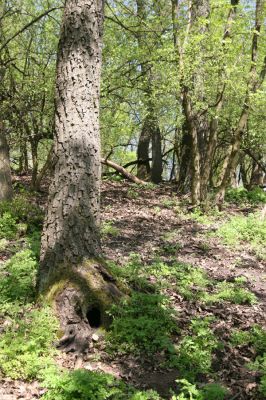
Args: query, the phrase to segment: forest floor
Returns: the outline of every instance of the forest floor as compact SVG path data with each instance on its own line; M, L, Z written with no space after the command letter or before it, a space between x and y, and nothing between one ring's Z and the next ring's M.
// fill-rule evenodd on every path
M218 229L234 217L246 218L256 212L261 213L261 206L227 204L223 212L211 212L207 215L189 211L187 198L177 196L175 186L168 184L157 186L138 186L129 183L104 181L102 189L102 244L104 255L109 261L110 268L127 285L137 293L152 297L159 293L167 299L167 306L171 311L176 326L164 332L159 324L154 336L159 341L158 348L154 350L154 338L147 336L144 341L136 330L143 329L144 335L151 318L156 320L162 311L157 302L145 321L145 304L140 304L138 312L128 309L132 316L143 318L143 322L130 328L118 323L117 328L122 331L121 336L111 352L106 350L106 341L101 330L96 330L95 339L87 355L77 360L73 354L60 353L57 357L58 364L69 369L82 368L91 371L103 371L142 390L153 389L166 399L171 399L170 390L178 390L177 378L195 381L199 388L214 382L228 389L226 397L210 397L210 399L258 400L264 398L259 389L262 374L259 369L249 367L260 354L253 337L260 337L261 330L266 329L266 274L265 249L247 240L226 242ZM38 381L29 382L4 377L0 375L0 400L9 400L41 398L45 390L40 388ZM119 350L124 330L126 345ZM45 198L41 197L37 201L45 207ZM182 357L172 354L179 349ZM6 252L2 252L2 260L6 261ZM164 348L163 342L166 337L169 342ZM161 342L157 335L162 335Z

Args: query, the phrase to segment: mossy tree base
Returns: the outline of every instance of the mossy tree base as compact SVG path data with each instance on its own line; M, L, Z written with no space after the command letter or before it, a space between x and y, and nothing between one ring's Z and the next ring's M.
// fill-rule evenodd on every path
M47 275L47 279L43 287L42 292L49 302L53 304L55 310L60 322L62 334L57 347L67 352L72 352L83 353L89 346L93 332L100 327L107 328L110 324L111 320L106 311L116 302L120 300L124 293L115 280L109 273L103 260L86 260L76 266L61 265L55 273Z

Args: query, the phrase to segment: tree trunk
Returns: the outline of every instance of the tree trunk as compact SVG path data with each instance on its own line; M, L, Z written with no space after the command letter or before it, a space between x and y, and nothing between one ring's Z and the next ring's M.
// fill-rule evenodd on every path
M151 168L150 170L149 155L149 146L151 139L152 135L150 129L150 122L148 117L146 117L142 127L141 133L139 139L137 150L138 167L137 168L137 177L142 180L147 180L150 178L150 174Z
M192 169L191 167L192 174L191 195L191 199L193 207L194 206L198 206L200 203L200 197L201 179L200 172L201 174L200 165L200 155L198 143L198 138L197 131L193 123L192 123L191 127L192 149Z
M113 279L102 265L99 232L99 203L101 166L99 128L99 89L101 60L103 13L103 2L86 0L66 0L58 51L56 90L55 123L55 142L54 146L55 160L54 178L50 187L47 212L42 236L40 268L38 278L38 289L54 302L65 334L59 344L68 351L83 351L88 345L92 332L92 328L107 324L108 319L105 313L106 307L114 302L121 294Z
M181 159L179 167L178 190L182 193L184 193L188 191L191 186L191 157L192 139L190 134L188 131L186 122L185 124L184 122L183 127L182 145L181 150Z
M36 183L38 172L38 139L36 140L35 138L31 138L30 141L31 147L32 165L32 169L31 186L33 190L36 190L37 188Z
M159 127L157 123L153 128L152 137L152 159L151 178L152 182L157 184L161 182L162 180L163 165L162 162L162 144L160 128Z
M4 125L3 122L0 122L0 201L4 201L11 200L13 196L12 182L11 177L11 173L9 155L9 148L4 129Z

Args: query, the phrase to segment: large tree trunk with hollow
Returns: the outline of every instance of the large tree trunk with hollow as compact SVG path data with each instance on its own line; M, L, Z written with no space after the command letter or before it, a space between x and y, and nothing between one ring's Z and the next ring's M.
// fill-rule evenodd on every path
M0 201L2 201L11 200L13 195L12 183L11 178L11 174L9 154L9 149L8 144L4 130L4 125L0 120Z
M66 0L58 51L56 93L55 136L54 150L55 156L54 177L49 191L48 208L42 236L40 268L38 278L38 287L41 292L53 301L65 334L59 344L69 351L82 351L88 346L93 328L109 322L104 310L122 294L104 266L101 257L99 233L99 207L101 166L99 128L99 92L103 14L103 0Z

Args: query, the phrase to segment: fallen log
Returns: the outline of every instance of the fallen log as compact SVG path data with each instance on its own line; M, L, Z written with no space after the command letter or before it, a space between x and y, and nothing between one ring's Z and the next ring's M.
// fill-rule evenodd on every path
M125 168L117 164L112 161L102 158L101 160L101 164L106 165L114 169L115 170L127 179L137 184L141 184L145 185L148 183L140 179L126 170Z

